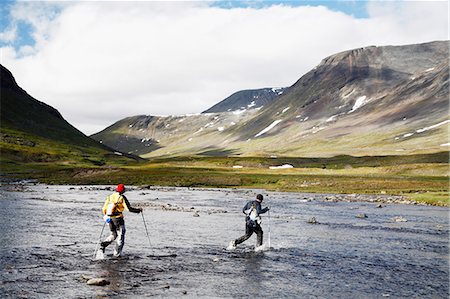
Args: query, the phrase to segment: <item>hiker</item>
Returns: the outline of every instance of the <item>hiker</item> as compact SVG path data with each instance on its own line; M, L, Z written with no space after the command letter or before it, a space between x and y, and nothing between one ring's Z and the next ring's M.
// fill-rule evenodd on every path
M124 209L134 213L138 213L142 212L142 208L133 208L126 197L122 194L126 192L124 184L119 184L116 189L116 191L107 197L102 209L104 216L105 221L109 223L109 227L111 231L111 235L104 240L101 244L100 250L103 254L105 252L105 248L111 244L116 239L116 245L114 249L114 256L117 257L121 255L124 244L125 238L125 232L126 232L124 219L123 214Z
M239 238L235 240L231 240L228 248L233 249L239 244L245 241L250 238L253 233L256 233L257 237L257 247L262 245L263 241L263 231L260 225L261 221L261 217L259 215L267 212L270 209L267 207L261 210L261 204L263 200L263 195L257 193L256 200L251 201L247 202L243 209L243 213L246 214L246 230L244 235Z

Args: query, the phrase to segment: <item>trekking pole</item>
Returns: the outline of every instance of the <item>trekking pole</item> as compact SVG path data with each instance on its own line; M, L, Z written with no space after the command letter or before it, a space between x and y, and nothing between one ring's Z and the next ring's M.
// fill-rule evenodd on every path
M269 250L271 247L271 238L270 223L270 210L269 208L268 215L268 240Z
M98 249L99 244L100 246L101 240L103 233L106 223L106 222L105 220L102 228L101 233L99 237L99 240L96 246L94 253L93 259L97 258L96 257L96 256Z
M144 225L148 239L150 247L151 247L151 243L150 238L148 232L148 231L145 220L143 213L143 211L141 211L142 218L144 223Z

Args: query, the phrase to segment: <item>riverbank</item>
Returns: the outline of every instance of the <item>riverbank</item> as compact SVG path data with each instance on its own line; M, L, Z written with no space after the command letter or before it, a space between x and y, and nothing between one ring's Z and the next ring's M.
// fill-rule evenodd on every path
M12 164L2 168L3 178L31 179L48 184L87 185L112 185L122 182L128 185L143 186L165 186L211 188L246 188L263 189L272 191L335 194L346 194L346 197L336 196L330 200L355 200L353 194L366 194L380 197L376 201L383 202L386 195L394 197L385 201L420 203L442 206L450 206L448 153L437 153L439 154L398 157L350 157L346 156L329 158L304 158L184 157L170 158L117 166L80 166L68 164L43 163L31 164Z
M292 194L296 196L300 202L310 202L314 201L331 202L337 203L338 202L354 203L358 202L365 203L390 204L402 204L411 205L434 206L436 205L425 202L420 202L411 200L404 196L399 196L383 194L338 194L304 193L294 192L290 192L282 192L285 194ZM11 192L25 192L29 187L41 184L35 180L17 180L0 181L0 190ZM137 186L127 185L127 190L131 190L136 192L140 191L139 195L145 195L152 191L164 192L176 190L178 188L184 188L183 186L179 187L163 186ZM257 189L235 188L210 188L184 187L190 190L196 191L221 190L227 195L235 191L239 190L245 194L252 194L256 192L260 192L264 194L273 190ZM101 185L75 186L68 187L75 193L81 191L114 191L115 187L114 185L107 186ZM178 209L175 207L169 207L162 205L161 209Z

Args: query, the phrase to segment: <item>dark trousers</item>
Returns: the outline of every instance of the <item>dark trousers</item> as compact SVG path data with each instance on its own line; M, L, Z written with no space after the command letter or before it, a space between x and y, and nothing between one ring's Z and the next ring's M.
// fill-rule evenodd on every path
M245 241L250 238L253 233L256 233L257 237L257 246L261 246L263 242L263 232L261 227L259 224L253 225L252 224L252 223L247 222L246 225L246 230L245 235L244 235L239 238L235 240L235 244L237 245Z

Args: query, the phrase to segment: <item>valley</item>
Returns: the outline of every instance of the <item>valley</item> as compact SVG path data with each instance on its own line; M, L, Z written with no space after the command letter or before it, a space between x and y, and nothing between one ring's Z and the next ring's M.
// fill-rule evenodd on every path
M49 184L115 184L120 181L135 185L217 188L258 188L276 191L307 192L337 194L383 194L400 196L409 202L449 206L449 140L448 93L449 87L448 40L421 44L401 46L365 47L331 55L289 87L238 91L202 113L186 115L170 115L166 116L142 115L125 117L89 138L67 122L57 110L33 98L17 85L11 73L2 66L2 89L0 139L1 180L5 182L26 179L30 179Z

